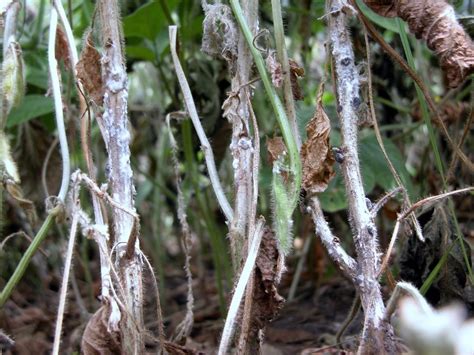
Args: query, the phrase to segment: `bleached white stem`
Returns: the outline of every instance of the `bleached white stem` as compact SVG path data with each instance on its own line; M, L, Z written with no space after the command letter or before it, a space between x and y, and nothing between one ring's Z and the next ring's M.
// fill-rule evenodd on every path
M395 352L395 346L392 335L393 331L390 325L383 320L385 309L377 277L380 261L378 249L377 231L367 204L360 169L360 163L358 155L358 110L362 102L360 91L360 78L356 64L347 22L347 13L353 10L345 0L330 0L328 8L332 11L328 16L330 42L334 65L334 72L336 80L337 108L340 117L344 159L341 165L348 199L349 215L354 238L354 242L357 253L357 275L355 285L360 292L361 301L365 314L364 326L359 353L372 353L384 346L386 352Z
M60 293L59 303L56 324L54 340L53 345L53 349L52 354L55 355L59 354L59 350L61 338L63 320L64 316L68 285L69 283L69 278L75 242L77 232L78 220L79 218L77 213L74 213L72 222L71 227L67 251L65 259L64 271ZM72 201L73 205L76 201Z
M224 355L228 353L228 349L233 333L239 307L249 279L253 270L260 246L263 233L264 220L262 217L257 223L252 241L245 264L234 292L227 316L217 355Z
M62 164L62 177L60 190L58 194L58 199L64 202L68 189L70 174L70 164L68 144L65 128L62 102L60 84L57 61L55 57L56 31L57 30L58 16L56 9L52 6L50 16L49 38L48 49L48 57L50 76L55 108L56 123L60 145Z
M176 50L177 26L169 26L170 49L176 73L183 95L186 108L200 141L205 158L208 171L212 186L219 204L227 220L232 222L233 216L233 212L231 207L223 190L217 171L212 148L208 140L200 121L191 91L178 57Z

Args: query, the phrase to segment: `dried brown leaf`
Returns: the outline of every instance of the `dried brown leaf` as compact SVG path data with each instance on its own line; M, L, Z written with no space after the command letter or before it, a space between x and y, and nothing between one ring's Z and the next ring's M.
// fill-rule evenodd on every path
M99 106L102 106L103 98L105 90L104 84L102 79L101 64L101 56L93 44L92 33L89 33L86 38L80 58L76 66L77 78L81 81L86 92L94 103Z
M474 73L474 43L457 20L455 14L454 9L445 0L420 0L408 1L394 0L390 1L384 0L379 1L369 0L365 0L366 4L376 12L387 17L393 17L398 16L408 23L409 28L417 37L425 40L429 48L435 52L435 55L439 57L441 67L445 75L445 80L447 85L452 88L459 86L469 74Z
M301 152L301 156L303 168L302 187L310 194L319 193L324 191L327 187L330 180L334 177L335 173L333 168L334 160L329 144L330 128L330 121L323 108L322 103L322 97L325 85L321 84L318 92L316 110L313 117L307 126L307 141L302 145Z
M278 249L277 242L274 234L270 228L266 226L263 233L260 249L256 262L255 277L255 282L254 301L252 313L252 331L256 337L259 330L264 328L266 324L274 318L282 307L285 301L283 297L279 295L277 289L280 278L278 263L280 256Z
M71 64L69 48L67 38L65 33L61 26L58 26L56 32L55 55L55 57L58 62L61 61L64 63L65 68L69 70L71 68Z
M271 138L267 138L267 150L269 154L268 157L269 164L272 166L275 161L279 159L286 154L287 154L287 151L286 146L282 137L278 136Z
M84 355L103 355L122 354L119 333L110 331L109 333L107 325L110 312L110 308L108 305L104 305L96 311L89 321L84 332L81 345L82 351Z
M278 61L276 57L276 52L274 51L270 51L269 55L267 56L266 61L267 70L270 72L273 85L278 88L282 86L283 80L283 76L282 67L280 63Z
M298 78L299 78L303 77L305 73L304 68L300 67L297 62L290 58L289 60L290 72L290 77L293 96L296 101L305 99L304 98L304 96L298 82Z

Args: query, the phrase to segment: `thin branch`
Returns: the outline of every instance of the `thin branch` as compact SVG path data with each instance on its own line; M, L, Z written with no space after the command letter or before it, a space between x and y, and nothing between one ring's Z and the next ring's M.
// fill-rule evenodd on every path
M64 316L67 295L67 291L69 282L69 278L72 262L73 255L79 217L78 214L73 212L73 218L70 233L67 251L65 258L64 271L60 293L58 310L57 315L55 331L52 354L55 355L59 354L59 350L61 338L63 320ZM76 205L77 201L72 201L71 202Z
M315 225L316 235L320 237L322 242L327 250L330 257L338 266L342 270L343 274L353 281L356 279L357 263L351 256L346 253L337 237L333 235L324 217L321 207L317 198L315 197L310 199L306 212L310 213Z
M385 271L388 265L392 251L398 235L400 225L400 221L398 219L393 230L391 239L388 247L386 251L379 270L377 275L378 279Z
M169 26L170 48L176 73L182 91L187 112L189 114L201 143L201 145L205 158L211 183L217 199L222 210L227 220L232 222L233 216L233 211L226 197L219 179L216 167L212 148L206 136L201 124L194 102L191 91L183 70L178 56L176 50L177 26Z
M408 214L409 214L415 210L427 204L433 203L453 195L465 193L469 192L474 191L474 187L468 187L466 188L460 189L430 197L423 199L413 204L410 208L405 211L396 219L400 221L406 218Z

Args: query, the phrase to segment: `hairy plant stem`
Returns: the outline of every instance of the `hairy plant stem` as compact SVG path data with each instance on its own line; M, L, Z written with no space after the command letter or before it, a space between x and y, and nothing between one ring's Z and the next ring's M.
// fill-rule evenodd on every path
M280 0L272 0L272 12L277 56L278 60L282 67L283 77L283 95L285 108L298 149L301 149L301 141L296 118L295 103L292 88L290 74L290 69L286 47Z
M97 5L101 28L102 44L105 53L102 62L102 74L105 85L104 104L104 111L101 118L104 129L103 136L107 150L110 169L109 181L113 199L127 210L135 212L133 174L130 163L130 133L128 129L127 98L128 98L126 69L124 61L122 32L117 0L100 0ZM123 351L128 354L143 353L144 349L143 334L143 309L142 263L140 256L138 221L134 216L116 207L113 211L113 228L117 253L115 262L121 278L126 294L125 304L128 309L125 321L121 322L122 346Z
M367 206L360 170L360 164L358 154L358 122L357 109L360 103L360 80L357 68L355 64L351 40L347 27L347 17L345 13L348 9L345 2L341 0L328 1L328 8L332 12L328 15L329 21L329 34L334 65L334 75L336 80L338 111L340 117L344 156L342 168L348 199L350 220L357 254L357 272L355 285L360 294L365 314L364 326L359 353L379 353L384 350L389 353L395 352L395 345L393 337L393 330L390 324L384 320L385 309L377 277L377 273L380 265L378 249L377 231L371 214Z
M26 271L29 264L33 256L36 252L46 237L50 228L54 224L54 220L59 212L59 207L55 207L48 215L44 221L43 224L30 245L23 255L21 259L16 267L14 272L3 289L0 295L0 308L2 308L10 296L12 292L15 287L19 282L23 276Z

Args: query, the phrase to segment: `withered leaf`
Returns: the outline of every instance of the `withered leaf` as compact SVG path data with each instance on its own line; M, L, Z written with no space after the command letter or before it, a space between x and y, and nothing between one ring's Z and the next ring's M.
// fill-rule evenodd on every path
M279 258L283 256L279 254L276 237L270 228L266 226L263 233L260 250L256 261L255 276L254 303L252 313L252 327L251 331L256 339L259 330L264 328L268 322L272 320L283 306L285 300L278 292L278 286L282 272L279 268Z
M282 67L280 63L278 61L276 57L276 52L274 51L270 51L269 55L267 56L266 61L267 70L270 72L272 80L273 85L278 88L281 87L283 80L283 76Z
M61 61L63 62L66 69L70 69L71 67L70 55L68 43L66 35L64 31L61 26L58 26L56 32L55 55L55 57L58 62Z
M301 152L301 156L303 168L302 186L309 195L325 191L330 180L334 177L335 173L333 168L334 160L329 146L330 126L330 121L322 106L322 97L324 90L324 84L322 83L319 88L317 98L316 110L313 117L306 127L307 133L307 141L302 145Z
M83 87L90 98L96 105L101 106L103 102L103 98L105 90L101 72L101 56L93 44L92 34L91 32L87 35L80 58L76 66L77 74L78 79L82 82Z
M442 68L447 86L454 88L460 85L468 75L474 72L474 43L457 20L452 6L444 0L433 0L427 1L415 0L411 1L391 0L365 0L365 3L373 10L383 16L390 17L398 16L407 22L411 32L419 39L421 38L426 41L427 45L435 54L439 59L441 68Z
M113 332L109 332L107 325L110 312L110 306L104 305L96 311L89 321L84 332L81 345L82 351L84 355L105 355L122 354L120 343L119 333Z
M298 82L298 78L303 77L305 73L304 68L300 67L297 62L290 58L289 60L290 70L290 76L292 91L294 99L295 100L303 100L304 96Z
M268 160L270 165L273 165L273 163L287 153L287 151L286 146L282 137L278 136L271 138L267 138L267 150L269 154L268 156Z

